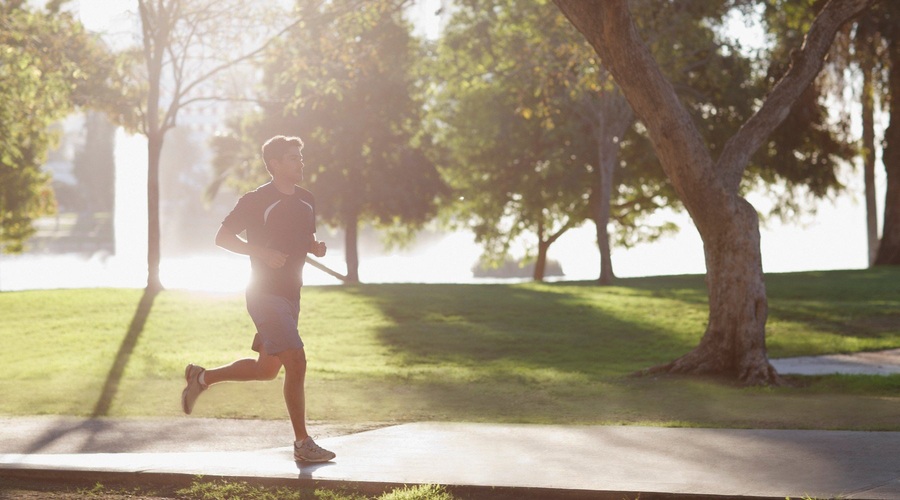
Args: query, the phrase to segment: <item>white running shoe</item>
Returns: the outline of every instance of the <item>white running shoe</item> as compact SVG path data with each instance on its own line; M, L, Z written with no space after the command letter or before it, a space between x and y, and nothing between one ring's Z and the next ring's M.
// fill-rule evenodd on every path
M294 457L295 461L312 462L324 462L329 461L335 458L336 454L330 451L324 449L317 445L311 437L307 437L302 441L294 441Z
M196 365L188 364L185 369L185 377L187 384L182 394L182 409L187 414L191 414L194 405L200 393L206 389L199 381L199 376L205 369Z

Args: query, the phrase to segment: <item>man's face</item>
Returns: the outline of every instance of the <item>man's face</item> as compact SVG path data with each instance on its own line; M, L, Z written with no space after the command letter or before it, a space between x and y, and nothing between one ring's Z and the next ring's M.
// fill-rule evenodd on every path
M304 165L301 150L299 146L290 146L287 150L277 162L275 175L283 177L290 180L295 183L301 182L304 178L303 173Z

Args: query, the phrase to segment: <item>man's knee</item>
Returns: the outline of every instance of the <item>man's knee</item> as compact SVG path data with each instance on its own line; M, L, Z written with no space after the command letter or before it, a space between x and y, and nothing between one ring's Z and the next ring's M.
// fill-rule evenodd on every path
M272 356L261 353L255 363L255 369L256 379L262 381L275 379L278 375L281 369L282 364L280 358L276 356Z
M279 354L279 356L285 368L286 375L291 376L304 376L306 369L306 362L305 351L302 349L292 349Z

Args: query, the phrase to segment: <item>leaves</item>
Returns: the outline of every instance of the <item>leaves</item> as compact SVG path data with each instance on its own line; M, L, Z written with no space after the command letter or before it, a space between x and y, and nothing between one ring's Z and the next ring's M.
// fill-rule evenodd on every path
M32 220L55 211L55 202L48 175L39 170L56 138L49 126L69 113L75 106L89 104L102 84L110 59L107 51L95 38L86 34L80 24L67 14L33 12L22 7L7 4L0 7L0 98L3 104L0 108L0 250L13 253L23 251L27 240L34 232Z

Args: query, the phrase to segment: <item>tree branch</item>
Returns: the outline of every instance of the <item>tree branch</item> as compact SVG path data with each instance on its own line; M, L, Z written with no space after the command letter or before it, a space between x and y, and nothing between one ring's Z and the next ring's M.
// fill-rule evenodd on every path
M709 210L724 210L726 202L723 190L715 188L719 181L715 176L712 160L704 141L686 108L681 102L671 84L662 73L650 50L640 37L625 0L606 0L594 2L579 0L553 0L574 26L582 33L600 57L601 63L610 71L635 113L644 124L667 176L697 224L703 225Z
M829 50L836 32L844 23L864 10L872 0L831 0L824 7L812 24L801 49L792 56L792 63L786 74L774 87L762 106L724 146L722 154L716 163L718 174L729 192L736 193L742 177L751 156L767 139L789 114L792 105L819 73Z

